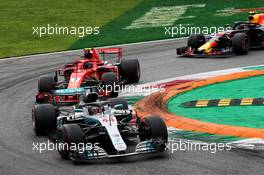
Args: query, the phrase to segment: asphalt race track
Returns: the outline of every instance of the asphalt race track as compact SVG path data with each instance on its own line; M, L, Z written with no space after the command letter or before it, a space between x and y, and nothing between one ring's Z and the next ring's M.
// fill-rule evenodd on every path
M178 151L173 154L169 153L165 155L132 157L128 158L111 160L94 161L89 164L81 165L73 165L71 161L62 160L57 151L46 151L41 154L33 149L32 142L47 142L48 137L36 137L32 130L31 121L31 108L34 103L34 99L37 89L37 77L42 74L46 74L61 66L66 62L78 57L82 53L79 51L59 53L7 60L0 60L0 174L63 174L85 174L100 175L111 174L115 175L124 174L128 175L133 174L198 174L261 174L263 171L264 153L262 152L241 150L221 151L215 154L205 151ZM142 71L142 75L140 83L145 83L178 76L230 68L253 65L264 64L264 51L252 51L246 56L237 56L229 58L219 58L215 59L209 58L180 58L175 55L175 48L185 45L186 39L157 42L153 42L146 44L136 44L123 46L125 58L139 58Z

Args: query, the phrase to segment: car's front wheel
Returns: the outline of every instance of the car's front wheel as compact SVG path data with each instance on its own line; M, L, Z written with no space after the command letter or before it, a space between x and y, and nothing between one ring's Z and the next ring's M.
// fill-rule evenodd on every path
M232 48L235 54L236 53L238 55L246 55L248 53L250 46L249 40L247 35L244 33L238 33L234 35L232 39Z
M79 151L77 150L71 150L71 148L77 148L79 147L78 144L82 143L83 145L84 141L84 134L82 130L78 124L66 124L62 126L58 129L57 141L58 149L58 151L59 153L63 159L68 159L69 157L70 151Z
M141 119L141 120L139 124L139 132L140 140L142 141L154 139L161 139L163 142L163 144L159 146L158 150L163 151L165 150L166 144L168 141L168 134L166 125L164 121L158 116L152 116Z
M204 35L202 34L194 34L189 37L187 42L187 46L193 48L193 49L197 49L203 45L204 43L205 45L206 40Z
M55 109L53 105L49 104L37 104L39 105L35 105L32 109L32 125L36 135L41 135L45 133L45 131L50 130L56 129L57 125L57 114Z

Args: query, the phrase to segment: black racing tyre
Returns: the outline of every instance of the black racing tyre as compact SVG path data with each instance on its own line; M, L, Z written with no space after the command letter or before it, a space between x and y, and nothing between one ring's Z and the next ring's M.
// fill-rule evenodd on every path
M248 53L250 46L249 40L247 35L244 33L237 33L233 36L232 41L232 48L235 54L236 53L238 55L246 55Z
M130 60L122 60L119 66L119 68L120 74L122 79L126 79L128 83L138 83L140 79L141 74L140 65L138 59L132 59Z
M205 37L203 34L195 34L191 35L188 39L187 44L188 47L194 48L192 49L197 49L202 46L206 42Z
M65 124L59 128L58 131L57 139L58 151L62 158L64 159L68 159L69 157L70 150L71 146L74 147L73 143L78 148L77 144L84 143L84 134L82 130L78 124Z
M102 77L102 83L105 85L114 85L115 82L117 82L117 74L113 72L107 72L103 74Z
M118 96L118 93L115 88L116 88L117 82L117 74L113 72L107 72L103 74L102 77L102 82L104 89L104 90L111 91L110 94L110 98L113 98Z
M140 123L139 126L140 140L143 141L153 139L161 139L165 142L163 143L167 143L168 139L168 134L166 125L164 121L158 116L152 116L144 118L143 118ZM165 149L165 145L163 145L161 149L163 150Z
M50 104L37 104L39 105L35 105L32 110L32 122L33 128L36 134L37 135L41 135L45 133L45 131L50 130L56 129L57 125L57 113L54 106Z
M120 97L118 98L111 98L107 100L111 101L111 107L115 107L117 105L121 105L123 106L117 109L123 110L127 110L128 108L128 104L126 100L124 98Z
M42 92L51 93L52 89L54 89L55 84L54 77L49 75L42 75L44 76L40 76L38 82L38 88L39 92Z

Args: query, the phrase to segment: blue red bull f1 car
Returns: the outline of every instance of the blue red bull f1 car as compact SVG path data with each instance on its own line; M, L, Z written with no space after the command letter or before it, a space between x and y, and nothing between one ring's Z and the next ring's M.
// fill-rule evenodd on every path
M264 14L254 14L250 16L248 22L239 22L235 23L231 30L228 30L222 33L218 33L212 36L206 37L202 34L194 34L189 37L186 47L183 47L176 49L178 55L188 57L201 57L224 56L236 54L239 55L244 55L248 53L249 49L254 48L264 48Z

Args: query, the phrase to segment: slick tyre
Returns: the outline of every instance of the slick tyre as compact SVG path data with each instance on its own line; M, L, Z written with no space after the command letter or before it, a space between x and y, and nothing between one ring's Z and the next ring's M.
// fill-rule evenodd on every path
M45 75L44 76L40 76L38 82L38 91L41 93L45 92L47 93L51 93L52 89L54 89L55 83L54 78L53 76Z
M164 121L158 116L151 116L149 117L143 118L139 126L140 140L143 141L153 139L161 139L163 140L163 144L158 146L160 147L157 149L160 151L164 151L166 146L164 145L167 143L168 139L168 134L166 125Z
M141 74L140 65L138 59L132 59L130 60L122 60L119 67L120 74L122 79L128 80L127 81L127 83L138 83L140 79Z
M76 144L84 143L84 134L82 130L78 124L65 124L58 129L58 134L57 139L58 151L61 156L63 159L67 159L69 158L70 150L71 145L73 144L78 145ZM72 150L73 151L78 151L76 150Z
M41 135L45 133L45 131L56 129L57 121L57 114L55 109L53 105L49 104L37 104L39 105L35 105L32 110L32 122L33 130L35 131L36 135Z
M198 49L200 47L206 42L205 37L203 34L195 34L191 35L188 39L187 44L187 46L192 48L194 49Z
M247 35L244 33L238 33L234 35L232 39L232 48L235 54L236 53L238 55L246 55L248 53L250 46L249 40Z

